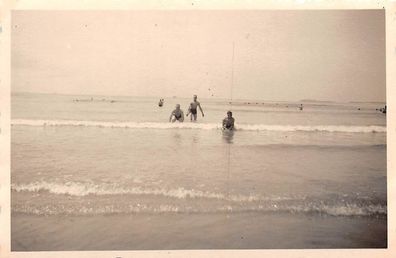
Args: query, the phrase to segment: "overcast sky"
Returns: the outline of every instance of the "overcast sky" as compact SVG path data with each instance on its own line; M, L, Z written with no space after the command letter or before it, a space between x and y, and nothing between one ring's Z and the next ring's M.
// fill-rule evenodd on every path
M194 94L204 97L275 100L293 100L310 99L348 101L385 101L385 14L383 10L324 10L320 11L57 11L14 11L12 17L12 91L74 94L152 96L180 96L189 97ZM234 46L234 64L232 67L233 42ZM233 85L231 79L232 69L234 73Z

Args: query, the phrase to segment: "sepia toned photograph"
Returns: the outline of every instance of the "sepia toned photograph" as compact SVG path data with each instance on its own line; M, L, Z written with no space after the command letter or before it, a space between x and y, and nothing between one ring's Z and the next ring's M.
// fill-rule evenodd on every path
M176 250L250 249L321 249L388 248L386 56L385 9L359 10L60 10L13 10L11 14L11 251Z

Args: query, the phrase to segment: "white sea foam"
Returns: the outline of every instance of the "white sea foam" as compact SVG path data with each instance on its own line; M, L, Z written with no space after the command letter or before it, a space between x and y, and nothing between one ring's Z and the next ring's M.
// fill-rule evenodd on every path
M297 204L283 203L273 203L265 205L260 204L256 206L244 207L242 208L238 207L234 208L233 206L229 205L220 208L220 210L225 211L232 212L249 211L272 212L304 213L311 213L324 214L334 216L362 216L383 215L387 215L387 206L380 204L367 204L347 203L335 203L331 204L317 203L310 201L306 202L301 202Z
M116 128L145 129L172 129L176 128L181 129L190 129L213 130L221 129L221 125L213 123L169 123L147 122L117 122L95 121L62 120L39 120L17 119L13 119L11 122L12 125L37 126L72 126L93 127ZM358 133L371 133L375 132L382 133L386 133L386 126L358 126L336 125L311 125L307 126L299 125L276 125L254 124L236 124L236 130L249 131L272 131L291 132L295 131L318 132L335 132Z
M17 212L52 215L61 214L102 214L125 213L202 213L225 212L275 212L324 214L334 216L383 216L387 214L387 204L371 200L367 200L363 198L346 200L342 199L338 200L333 198L325 200L302 197L284 197L280 196L270 197L251 195L230 195L219 193L180 188L172 189L162 189L134 187L123 188L115 185L96 185L89 183L83 183L69 182L64 184L45 182L35 182L27 184L11 184L11 189L16 192L38 192L43 191L58 195L80 196L78 197L101 195L150 195L170 198L174 200L167 200L155 198L149 203L136 203L136 199L122 198L123 202L117 204L101 203L102 200L82 202L75 203L70 199L66 198L64 203L57 203L41 205L35 202L31 204L13 204L12 211ZM205 202L206 206L200 201L198 206L191 202L187 205L183 200L179 206L176 200L197 199L218 200L228 203L219 206L217 202Z
M310 202L304 202L296 205L284 204L247 205L243 206L237 205L238 206L227 205L214 207L192 206L173 204L133 204L125 205L107 204L101 205L97 203L93 205L89 203L83 204L79 203L78 205L72 204L57 204L37 205L21 204L12 205L12 211L16 212L40 215L58 215L62 214L71 215L84 215L132 213L148 213L152 214L165 213L215 213L224 212L229 213L252 212L277 212L297 214L302 213L336 216L386 216L387 212L387 205L375 204L359 205L355 203L348 204L342 203L336 203L332 205L318 204Z
M228 195L221 193L217 193L192 189L186 189L182 187L171 189L152 188L134 187L123 187L113 184L96 185L91 183L67 182L63 184L42 181L40 182L36 182L25 184L11 184L11 190L18 192L33 192L46 191L53 194L63 194L73 196L102 195L120 195L124 194L139 195L152 195L161 196L180 199L195 198L226 200L237 202L250 202L264 200L271 200L275 198L264 197L252 195ZM274 199L290 199L287 197L277 197Z

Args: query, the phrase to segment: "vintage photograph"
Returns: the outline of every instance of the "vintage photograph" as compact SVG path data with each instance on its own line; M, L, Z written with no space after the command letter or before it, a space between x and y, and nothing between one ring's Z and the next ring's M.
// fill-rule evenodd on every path
M60 10L13 10L11 15L11 251L167 250L370 248L387 248L387 166L385 9L359 10Z

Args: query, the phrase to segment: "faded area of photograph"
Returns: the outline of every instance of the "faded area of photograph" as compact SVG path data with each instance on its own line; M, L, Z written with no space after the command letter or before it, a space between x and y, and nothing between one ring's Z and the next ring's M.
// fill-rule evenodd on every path
M387 209L385 43L385 10L215 11L32 11L12 11L11 57L11 250L17 251L220 249L359 248L387 248Z

